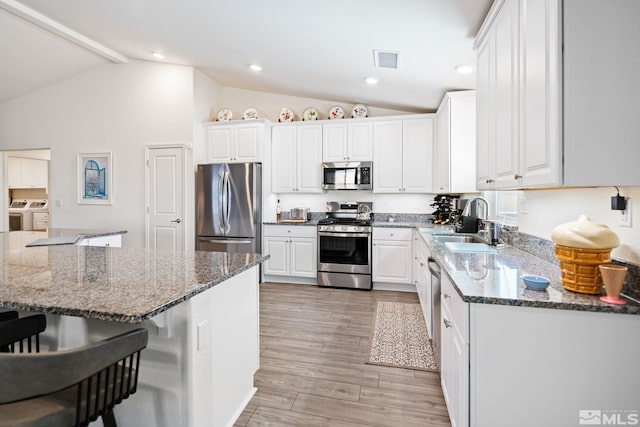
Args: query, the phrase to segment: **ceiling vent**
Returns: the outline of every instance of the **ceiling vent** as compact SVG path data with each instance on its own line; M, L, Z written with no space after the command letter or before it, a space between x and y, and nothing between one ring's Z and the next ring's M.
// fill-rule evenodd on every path
M378 50L374 50L374 64L376 68L381 68L398 69L399 63L399 52L387 51Z

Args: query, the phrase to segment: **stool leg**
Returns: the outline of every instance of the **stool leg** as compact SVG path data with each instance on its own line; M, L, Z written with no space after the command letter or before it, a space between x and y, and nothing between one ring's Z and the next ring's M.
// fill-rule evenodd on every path
M117 426L113 412L113 410L109 410L102 415L102 419L104 427L117 427Z

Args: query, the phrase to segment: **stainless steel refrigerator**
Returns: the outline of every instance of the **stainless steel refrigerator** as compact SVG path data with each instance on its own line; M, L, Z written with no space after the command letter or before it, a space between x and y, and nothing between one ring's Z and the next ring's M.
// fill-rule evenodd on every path
M238 163L236 164L202 164L197 166L196 185L196 250L230 252L261 253L261 228L262 180L261 172L263 166L259 163Z

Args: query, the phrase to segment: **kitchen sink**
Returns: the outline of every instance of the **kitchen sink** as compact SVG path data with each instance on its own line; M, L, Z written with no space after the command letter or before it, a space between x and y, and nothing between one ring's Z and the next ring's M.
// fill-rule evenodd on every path
M463 243L486 243L481 239L475 236L465 235L444 234L442 235L432 235L434 241L444 243L448 242Z

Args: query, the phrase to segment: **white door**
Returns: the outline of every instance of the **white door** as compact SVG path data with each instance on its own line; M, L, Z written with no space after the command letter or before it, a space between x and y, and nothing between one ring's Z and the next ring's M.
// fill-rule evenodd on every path
M347 125L344 123L323 124L322 134L323 140L323 162L341 162L347 160Z
M314 238L294 238L290 240L291 259L290 274L293 276L315 278L317 275L317 240Z
M379 240L374 242L372 249L373 268L372 275L372 281L377 282L408 284L412 283L412 267L411 263L412 255L411 241L387 241Z
M347 158L351 161L373 161L373 125L370 121L363 123L349 123L348 130L348 137Z
M383 121L374 123L373 132L374 153L373 176L373 192L386 193L396 193L402 191L402 173L403 167L402 146L403 128L401 119L396 121Z
M434 137L433 126L433 118L425 118L423 119L403 120L403 125L402 172L403 180L402 191L409 193L431 193L433 188L433 141Z
M272 128L272 148L271 152L272 160L272 193L286 193L295 191L296 185L296 128L291 125L286 127L276 127Z
M290 242L288 237L268 237L264 239L265 247L262 252L271 256L264 264L264 275L289 275L290 271Z
M182 147L152 147L147 149L147 212L146 245L147 249L169 251L180 251L185 249L184 231L184 155Z
M321 167L322 159L322 126L301 126L297 128L296 182L296 191L308 193L320 193L323 191L321 187L322 179Z

